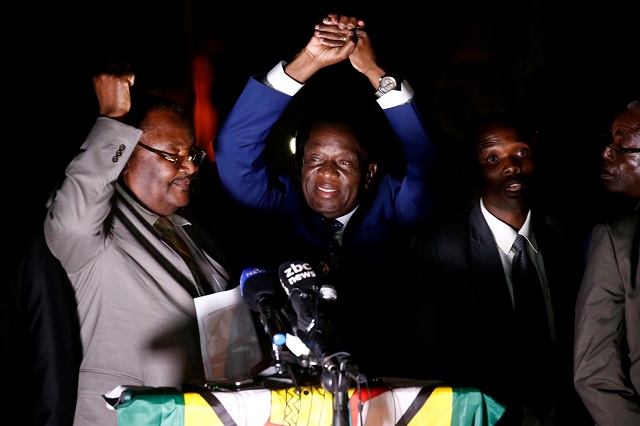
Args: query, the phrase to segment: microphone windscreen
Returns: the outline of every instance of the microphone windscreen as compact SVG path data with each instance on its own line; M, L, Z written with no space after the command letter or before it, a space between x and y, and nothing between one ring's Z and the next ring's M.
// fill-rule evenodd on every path
M289 261L281 264L279 268L279 273L280 283L288 295L295 289L306 291L312 291L316 292L321 285L321 278L328 274L329 269L327 263L321 262Z
M270 296L278 297L280 290L276 279L270 269L258 267L243 269L240 279L240 288L243 299L250 309L255 311L259 311L258 302L265 297Z

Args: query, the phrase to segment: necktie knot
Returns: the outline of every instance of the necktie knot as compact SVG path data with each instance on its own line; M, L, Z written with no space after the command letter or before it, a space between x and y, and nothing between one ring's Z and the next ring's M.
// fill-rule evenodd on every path
M527 274L531 271L535 271L535 268L532 268L531 261L526 250L526 238L522 235L518 234L513 244L513 247L515 251L512 264L513 265L512 276L514 277L519 274Z
M334 234L340 230L343 226L343 224L339 221L335 219L331 219L325 218L323 216L323 221L325 228L330 234Z
M161 216L155 221L154 226L157 229L164 235L170 234L174 232L175 232L171 223L166 217Z
M514 248L516 252L521 252L525 249L526 245L526 239L523 235L519 234L518 234L513 244L513 248Z

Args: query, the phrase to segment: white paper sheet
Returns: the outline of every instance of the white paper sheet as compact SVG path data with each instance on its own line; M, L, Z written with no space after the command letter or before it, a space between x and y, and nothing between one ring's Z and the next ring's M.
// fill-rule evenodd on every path
M233 289L216 293L194 299L197 313L203 362L207 381L247 377L249 371L261 360L262 355L251 313L241 295L240 286Z

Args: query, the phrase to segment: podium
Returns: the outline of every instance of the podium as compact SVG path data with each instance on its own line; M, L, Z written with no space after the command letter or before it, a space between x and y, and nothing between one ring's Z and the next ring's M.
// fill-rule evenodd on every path
M117 410L119 426L231 426L281 425L331 426L333 414L332 395L320 386L311 385L278 389L252 388L231 390L196 387L182 391L172 388L120 387L105 395L109 408ZM355 426L424 425L435 426L494 426L504 413L504 406L475 388L450 387L439 383L397 379L381 379L366 387L352 388L348 391L350 424Z

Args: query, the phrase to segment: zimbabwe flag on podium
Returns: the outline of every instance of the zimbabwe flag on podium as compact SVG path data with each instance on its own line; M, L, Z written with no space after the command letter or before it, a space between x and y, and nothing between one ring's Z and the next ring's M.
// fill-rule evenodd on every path
M332 406L332 395L319 386L301 386L299 394L294 387L276 390L264 389L250 389L238 391L205 391L181 393L174 389L160 388L116 388L105 397L112 408L118 410L118 426L281 426L331 426L333 413ZM411 386L407 387L381 387L354 389L349 390L349 426L386 426L390 425L425 426L494 426L504 412L504 407L490 397L473 388L455 388L444 386Z

